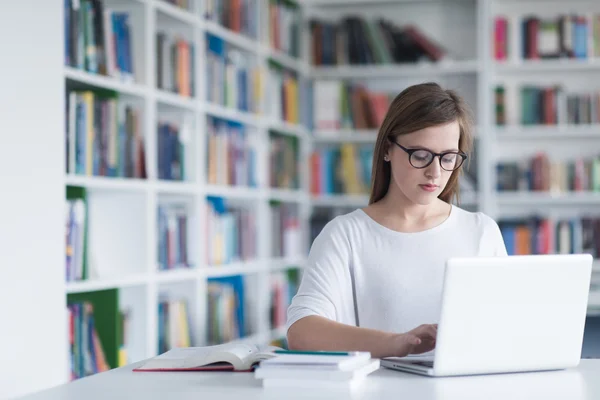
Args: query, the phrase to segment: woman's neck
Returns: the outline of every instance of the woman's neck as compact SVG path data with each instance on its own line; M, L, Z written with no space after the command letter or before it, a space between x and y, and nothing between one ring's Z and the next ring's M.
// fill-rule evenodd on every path
M403 232L416 232L429 229L440 224L449 217L451 205L441 200L437 199L432 203L424 205L415 203L409 200L398 188L391 186L384 198L364 210L369 216L382 225L390 229Z

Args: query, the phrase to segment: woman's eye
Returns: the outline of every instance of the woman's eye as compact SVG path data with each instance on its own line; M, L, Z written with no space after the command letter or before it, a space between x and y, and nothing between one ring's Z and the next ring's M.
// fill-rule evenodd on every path
M446 155L442 158L442 162L447 164L451 164L455 163L456 159L456 155L454 154L450 154L452 155Z

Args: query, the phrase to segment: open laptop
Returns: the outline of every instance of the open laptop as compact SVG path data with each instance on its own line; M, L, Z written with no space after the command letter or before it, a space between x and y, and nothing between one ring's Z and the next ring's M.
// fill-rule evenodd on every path
M565 369L577 366L580 362L593 259L589 254L571 255L539 255L492 257L455 258L447 261L445 274L440 317L434 355L430 357L385 358L381 360L382 367L432 376L447 376Z

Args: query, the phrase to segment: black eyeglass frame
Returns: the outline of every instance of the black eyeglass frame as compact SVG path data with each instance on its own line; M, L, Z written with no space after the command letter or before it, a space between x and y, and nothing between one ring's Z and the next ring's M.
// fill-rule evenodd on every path
M442 169L449 172L452 172L459 169L464 163L467 158L467 156L464 152L460 151L448 151L440 153L435 153L427 149L417 148L419 149L409 149L401 145L391 138L388 138L390 141L399 147L409 155L409 162L413 168L420 169L427 168L434 160L437 155L438 161ZM412 154L418 151L425 151L432 154L432 158L426 165L419 167L415 166L412 161ZM460 164L453 169L449 170L442 166L442 157L448 154L455 154L462 158Z

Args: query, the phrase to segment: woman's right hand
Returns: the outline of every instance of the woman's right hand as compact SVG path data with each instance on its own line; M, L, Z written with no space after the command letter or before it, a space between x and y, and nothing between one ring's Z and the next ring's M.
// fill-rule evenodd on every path
M412 354L421 354L432 350L435 348L437 332L437 324L423 324L412 330L402 334L393 335L391 352L394 357L403 357Z

